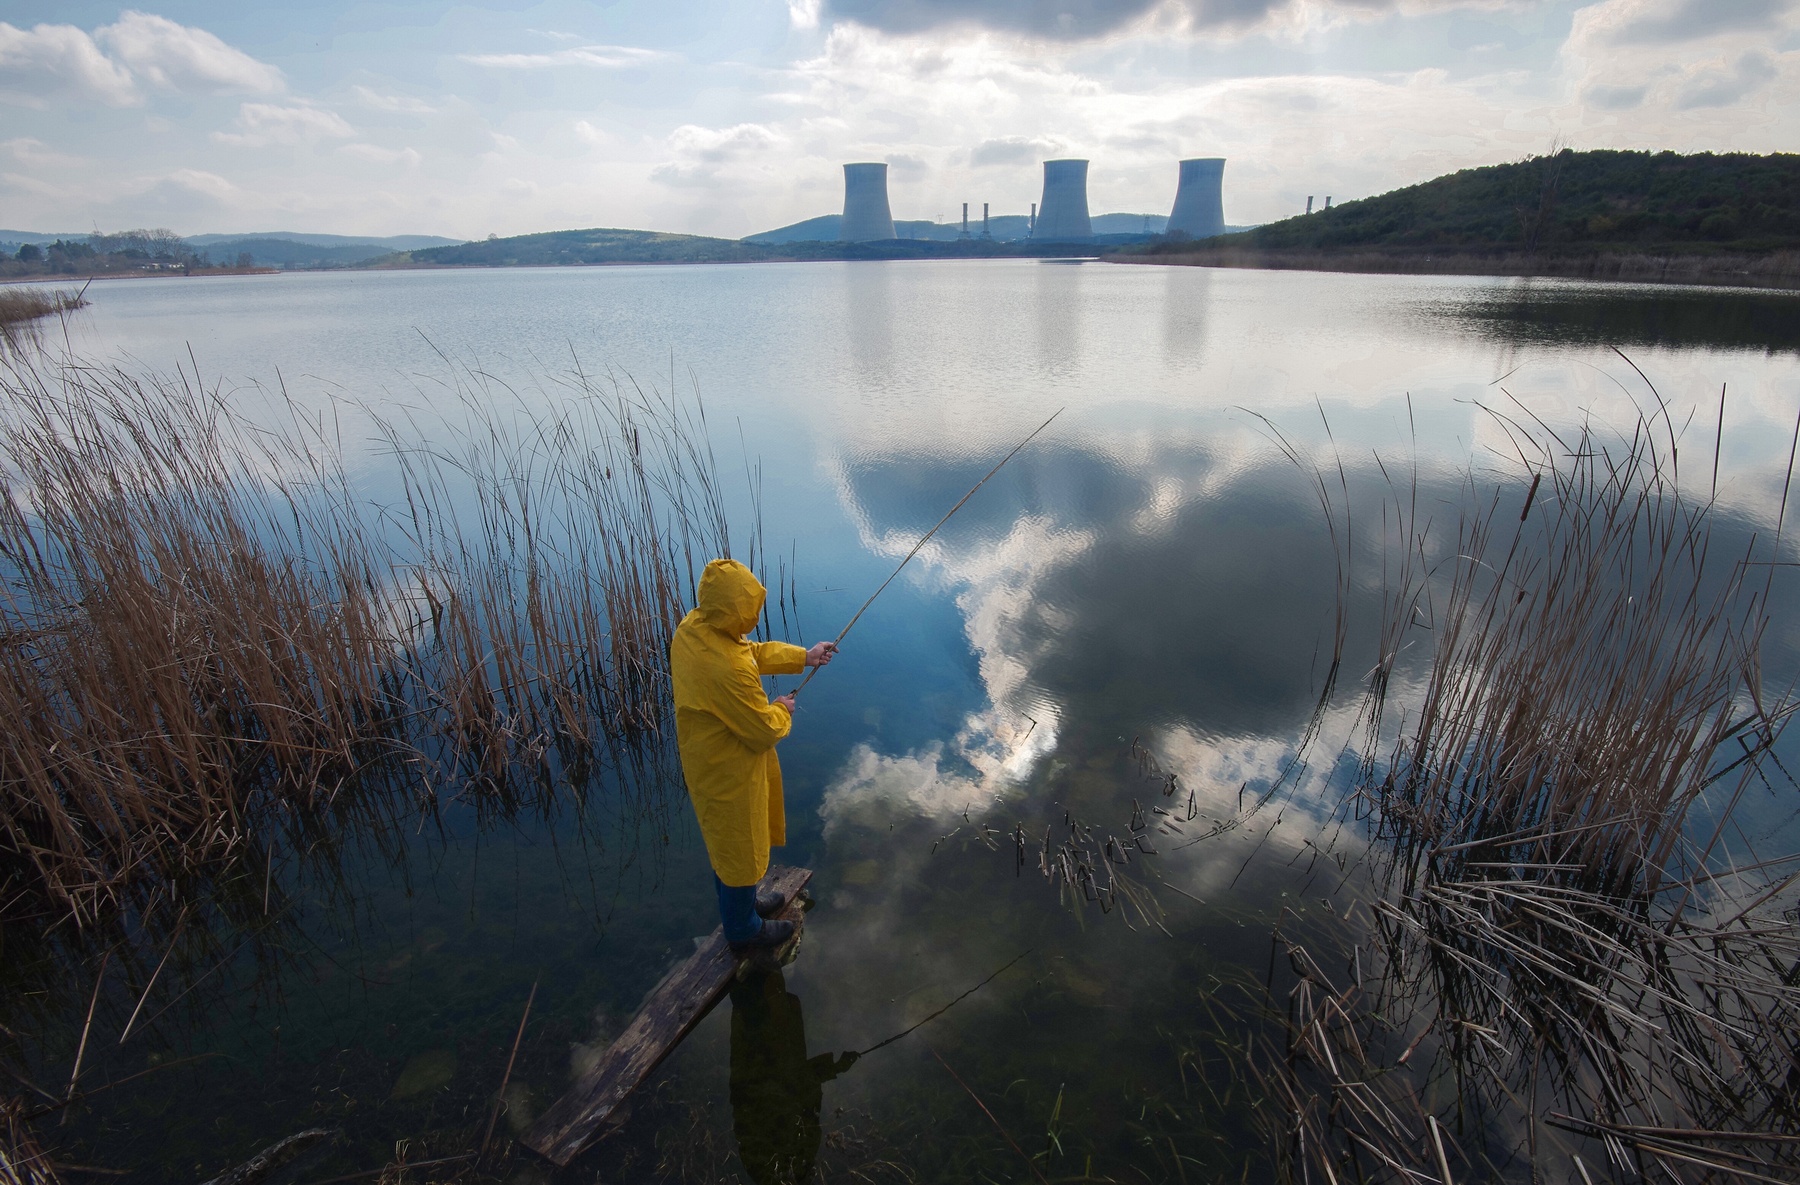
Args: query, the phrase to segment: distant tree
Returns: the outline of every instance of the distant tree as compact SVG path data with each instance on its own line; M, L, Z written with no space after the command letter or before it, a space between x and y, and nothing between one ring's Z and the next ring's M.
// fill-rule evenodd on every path
M17 260L21 262L37 262L43 260L43 252L39 245L29 243L21 245L16 256Z
M114 234L96 234L89 237L88 244L99 254L122 254L129 258L158 258L179 259L189 255L189 248L185 241L171 230L165 228L128 230Z
M246 269L254 267L254 258L251 252L247 251L241 251L237 254L236 261L236 267Z

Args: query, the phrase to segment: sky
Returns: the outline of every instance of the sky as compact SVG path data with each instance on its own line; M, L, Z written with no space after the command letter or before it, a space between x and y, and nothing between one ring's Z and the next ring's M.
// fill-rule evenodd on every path
M1181 157L1224 156L1226 220L1254 224L1301 212L1307 196L1365 197L1453 171L1568 147L1768 152L1800 149L1800 0L677 0L432 2L428 0L152 0L142 9L84 0L0 0L0 227L47 232L167 227L185 234L280 230L369 235L422 233L471 238L603 225L737 237L841 209L843 162L887 161L895 217L954 220L963 201L1020 214L1040 195L1042 159L1087 157L1092 211L1168 212Z

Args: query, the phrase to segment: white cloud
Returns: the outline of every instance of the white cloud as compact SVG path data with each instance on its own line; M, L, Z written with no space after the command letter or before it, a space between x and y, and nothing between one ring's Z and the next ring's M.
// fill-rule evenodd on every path
M650 172L652 179L663 184L679 186L707 183L733 164L759 157L766 157L785 142L785 137L765 125L754 123L744 123L721 129L708 128L690 124L679 127L667 137L667 144L675 159L659 165Z
M117 107L138 104L143 100L129 71L105 55L87 33L71 25L40 24L27 31L0 21L0 99L29 106L45 107L51 99L70 97L82 98Z
M970 151L970 163L977 167L1033 164L1047 157L1055 157L1061 153L1063 147L1059 141L1045 137L1003 136L982 141Z
M1617 111L1628 110L1641 106L1650 91L1647 84L1631 85L1602 85L1596 84L1583 89L1582 99L1588 106L1604 111Z
M184 168L175 170L152 180L143 187L147 189L162 186L172 186L223 201L234 198L241 192L238 186L222 176L202 170Z
M815 29L819 26L822 0L788 0L788 8L791 27L798 29Z
M109 49L114 59L145 81L164 88L180 90L210 90L223 93L276 93L284 88L282 72L230 46L210 32L142 12L125 11L118 22L95 30L94 40Z
M1593 114L1617 119L1616 113L1631 112L1633 124L1614 124L1625 133L1623 146L1685 149L1776 149L1792 138L1780 109L1792 112L1800 100L1800 52L1773 49L1800 29L1800 5L1792 0L1604 0L1579 11L1562 54L1581 101ZM1628 129L1639 128L1634 144Z
M85 158L55 151L43 142L32 137L20 137L0 142L0 148L24 166L36 168L70 168L88 163Z
M400 163L410 167L418 165L422 159L421 154L413 148L391 149L367 143L358 142L342 146L339 152L357 159L384 164Z
M214 132L212 138L217 142L240 147L289 146L315 142L322 139L350 138L355 135L354 129L335 112L307 105L287 106L247 102L242 104L234 126L240 130L233 132Z
M1293 34L1332 28L1350 21L1373 19L1396 12L1416 12L1458 7L1489 8L1505 6L1506 0L1060 0L1052 5L1026 0L825 0L824 4L809 0L813 20L847 21L889 33L912 34L941 29L989 29L1029 39L1056 42L1094 41L1145 32L1234 38L1254 30L1278 29ZM1780 0L1722 0L1726 3L1768 3ZM794 12L797 0L790 0L790 19L801 28Z
M220 93L275 93L284 86L281 71L234 48L207 31L141 12L125 11L118 21L89 33L73 25L38 24L28 31L0 21L0 100L41 108L57 99L79 99L111 106L134 106L144 102L143 86L178 91L208 91Z
M1610 40L1618 45L1665 45L1744 31L1759 31L1780 28L1783 17L1794 9L1793 0L1630 0L1626 3L1610 5Z
M36 177L24 174L7 172L0 174L0 186L8 190L19 191L43 198L60 199L65 196L63 190Z
M1770 55L1760 50L1750 50L1742 54L1728 67L1715 65L1703 67L1685 81L1675 103L1677 108L1689 110L1697 108L1730 106L1752 94L1777 77L1778 71Z
M658 51L635 47L603 45L588 45L544 53L511 53L462 55L460 60L485 67L505 69L537 69L569 66L604 69L617 69L648 64L666 59L670 56Z
M363 107L377 111L402 114L434 114L439 110L436 106L416 98L379 92L362 85L352 87L352 92Z

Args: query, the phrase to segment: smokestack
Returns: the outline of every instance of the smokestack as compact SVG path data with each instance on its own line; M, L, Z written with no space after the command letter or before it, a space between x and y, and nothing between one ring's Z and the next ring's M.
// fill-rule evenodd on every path
M960 237L965 239L969 237L968 222L968 212L969 204L963 201L962 206L961 233Z
M1036 220L1033 237L1045 242L1072 242L1090 240L1093 236L1086 191L1088 161L1083 159L1066 159L1043 161L1044 177L1041 211Z
M1332 207L1332 197L1328 195L1325 197L1324 208L1328 210Z
M984 240L991 238L989 227L989 203L983 202L982 227L983 227L981 236Z
M1196 158L1179 161L1178 188L1166 229L1168 233L1183 232L1195 238L1206 238L1223 234L1225 227L1222 210L1222 179L1225 158Z
M1314 199L1314 195L1308 195L1306 202L1306 214L1310 215L1313 211Z
M1037 208L1037 203L1030 203L1030 214L1028 220L1028 238L1035 235Z
M853 242L894 239L896 235L887 192L887 163L852 163L843 165L845 178L845 197L839 237L840 241Z

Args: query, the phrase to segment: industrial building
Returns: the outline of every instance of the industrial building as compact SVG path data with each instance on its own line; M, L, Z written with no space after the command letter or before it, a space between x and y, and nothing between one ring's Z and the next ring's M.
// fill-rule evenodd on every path
M1043 161L1043 191L1031 238L1047 242L1076 242L1090 240L1093 236L1086 191L1088 161L1084 159L1064 159Z
M1167 226L1167 233L1183 233L1194 238L1206 238L1226 233L1222 207L1222 180L1225 158L1195 158L1180 161L1177 192Z
M962 202L960 219L940 224L933 219L898 222L893 217L887 186L888 164L880 162L844 163L844 201L842 214L823 215L746 237L744 241L761 244L831 241L865 243L899 240L984 240L994 242L1036 241L1053 251L1056 244L1118 243L1170 232L1201 239L1246 228L1225 225L1222 200L1223 158L1195 158L1179 161L1178 187L1171 213L1167 217L1140 212L1091 215L1086 190L1088 159L1043 160L1042 202L1032 204L1030 215L992 215L990 203L982 202L980 232L971 227L971 203Z
M838 235L840 242L858 242L895 239L896 233L888 196L887 181L888 167L887 163L846 163L844 167L845 192L843 212Z

